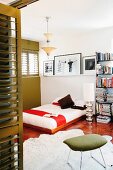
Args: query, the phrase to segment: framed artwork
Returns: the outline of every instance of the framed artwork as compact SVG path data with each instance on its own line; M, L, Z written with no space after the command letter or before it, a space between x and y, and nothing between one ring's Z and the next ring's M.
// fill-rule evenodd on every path
M91 55L93 56L87 56L83 57L83 73L85 74L92 75L96 74L96 55Z
M52 76L54 71L54 61L52 60L47 60L49 61L44 61L43 64L43 75L46 76Z
M80 63L81 53L76 53L72 54L68 54L56 56L54 58L55 64L54 62L55 68L54 68L55 70L55 75L79 75L80 73Z

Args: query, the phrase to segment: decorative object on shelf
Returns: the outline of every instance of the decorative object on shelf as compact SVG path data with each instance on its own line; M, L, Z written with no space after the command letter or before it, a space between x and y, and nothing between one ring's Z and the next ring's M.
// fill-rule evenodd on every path
M96 66L95 68L96 64L96 55L91 55L93 56L84 56L83 59L83 73L86 74L91 75L95 75L96 73Z
M103 99L105 103L107 100L107 93L106 90L103 94Z
M83 93L84 99L86 102L86 108L87 106L86 113L86 119L87 121L91 121L92 123L93 117L93 104L95 96L94 93L95 95L94 84L95 83L85 83L83 86Z
M47 27L47 31L48 32L44 33L44 35L46 38L47 46L41 48L46 52L46 54L49 56L52 51L56 49L55 47L51 46L50 45L50 40L52 36L52 32L51 34L48 30L48 22L50 18L51 17L46 17Z
M55 75L79 75L80 73L80 65L81 57L81 53L73 53L75 54L71 54L59 55L54 57L55 65Z
M44 71L43 69L43 75L46 76L52 76L54 72L54 61L52 60L47 60L49 61L44 61L43 63L43 67Z

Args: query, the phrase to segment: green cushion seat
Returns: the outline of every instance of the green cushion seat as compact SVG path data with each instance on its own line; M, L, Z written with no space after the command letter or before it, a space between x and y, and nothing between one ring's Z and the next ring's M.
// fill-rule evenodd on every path
M63 142L69 146L72 150L77 151L87 151L99 148L107 143L107 140L103 137L101 135L95 134L87 134L89 135L85 135L71 138L64 140Z

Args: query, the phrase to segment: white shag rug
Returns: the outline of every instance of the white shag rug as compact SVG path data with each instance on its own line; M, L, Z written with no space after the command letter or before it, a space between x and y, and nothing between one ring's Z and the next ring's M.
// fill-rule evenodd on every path
M78 129L74 129L72 130L64 131L60 131L53 135L43 134L38 138L31 138L24 142L24 170L71 170L71 169L75 170L79 170L80 168L80 152L71 151L71 152L69 161L71 165L70 167L67 163L67 158L70 150L68 146L63 143L63 139L64 140L71 137L79 136L84 134L82 130ZM83 157L82 170L104 170L104 168L90 157L90 153L88 151L83 153ZM105 136L109 142L101 148L107 165L107 170L113 170L113 165L112 167L109 165L113 164L113 146L111 142L108 140L110 140L109 136ZM99 161L103 163L101 157L99 150L97 149L92 152L92 153Z

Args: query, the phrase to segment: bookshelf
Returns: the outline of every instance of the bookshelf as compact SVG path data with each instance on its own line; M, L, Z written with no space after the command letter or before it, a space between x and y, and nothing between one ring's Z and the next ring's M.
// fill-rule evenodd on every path
M109 53L96 53L97 64L96 65L96 108L97 122L106 123L110 123L108 122L113 121L113 54Z

